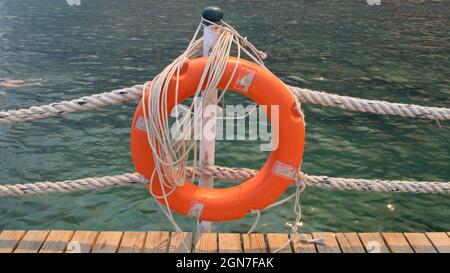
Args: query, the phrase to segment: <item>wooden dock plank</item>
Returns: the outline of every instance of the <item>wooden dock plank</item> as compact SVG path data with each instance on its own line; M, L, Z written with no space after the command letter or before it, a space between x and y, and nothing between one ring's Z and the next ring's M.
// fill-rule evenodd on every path
M267 248L264 236L264 234L260 233L254 233L252 234L244 234L242 235L243 239L243 251L246 253L267 253Z
M170 233L166 231L162 231L158 232L154 231L156 232L148 232L143 251L145 253L164 253L168 252L169 245L170 239Z
M73 236L71 240L68 243L65 252L68 253L90 253L94 244L99 233L95 231L76 231Z
M285 253L337 253L341 252L348 253L410 253L414 252L421 253L450 253L450 233L444 232L410 233L387 232L383 233L344 233L318 232L311 234L303 234L305 239L316 239L321 238L325 240L326 245L309 244L300 240L299 234L295 234L289 243L289 234L271 233L266 235L261 233L253 234L225 233L202 233L193 246L192 233L188 232L179 233L163 231L158 232L128 231L110 231L100 232L92 231L46 230L0 230L0 253L22 252L37 253L68 253L91 252L96 253L100 252L109 253L117 252L128 253L145 252L150 253L163 252L172 252L183 253L187 252L216 253L262 253L273 252L286 244L286 247L278 252Z
M421 233L404 233L404 235L416 253L435 253L437 252L430 240L429 241L427 237L425 234Z
M218 251L218 242L217 233L203 233L201 234L200 234L196 241L194 251L197 253L217 253Z
M26 232L27 231L21 230L4 230L0 235L0 253L9 253L13 252L15 248L18 244Z
M182 232L180 233L172 232L170 239L169 251L167 252L178 253L187 253L191 252L192 246L192 233L188 232Z
M358 233L336 233L335 235L336 239L338 242L343 253L365 253L365 250L357 234Z
M74 231L62 230L52 230L49 234L40 250L38 251L41 253L63 253L66 249L67 244L71 239L74 234Z
M15 250L14 253L37 253L40 249L48 235L50 231L48 230L30 230L24 235L19 244Z
M238 233L221 233L218 235L219 247L219 252L222 253L240 253L242 252L241 239L241 235Z
M318 245L316 246L319 253L341 253L341 250L337 241L334 234L330 232L316 232L312 233L313 239L317 239L322 238L325 240L325 245Z
M93 245L92 253L113 253L117 252L118 249L123 235L123 232L119 231L102 231L98 236L94 246Z
M301 240L301 236L298 234L294 234L293 241L292 239L293 251L296 253L317 253L316 247L315 244L304 242ZM303 234L303 237L308 240L311 240L312 238L313 237L309 234Z
M427 232L425 234L432 243L439 253L450 253L450 238L447 233L441 232Z
M290 245L289 238L288 234L274 233L268 233L267 236L267 242L269 250L269 252L273 253L277 250L277 253L292 253L292 249Z
M390 253L390 252L382 237L379 233L358 233L359 236L365 248L368 253Z
M146 240L147 233L145 232L139 232L126 231L123 235L118 252L119 253L139 253L143 251L144 244Z
M392 253L411 253L415 252L413 250L406 239L402 233L382 233L382 235L389 248Z

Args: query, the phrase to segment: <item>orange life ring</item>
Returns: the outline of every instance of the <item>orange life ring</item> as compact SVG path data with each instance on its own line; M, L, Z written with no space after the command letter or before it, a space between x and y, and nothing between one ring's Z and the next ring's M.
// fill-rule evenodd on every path
M295 99L284 83L270 72L254 63L241 59L238 67L230 86L229 90L242 94L260 105L267 105L267 114L270 118L270 105L279 105L279 119L278 134L272 134L272 138L278 137L278 148L272 151L262 169L253 177L237 186L213 189L196 186L191 181L186 181L183 186L178 186L168 197L168 202L171 209L183 215L197 216L200 220L211 221L227 221L242 218L253 209L263 209L272 203L282 195L293 181L293 177L301 165L304 147L304 123L303 118L298 112L295 106ZM152 176L154 169L154 161L145 130L142 126L143 116L142 99L135 112L131 130L131 152L136 171L148 178ZM175 86L175 78L169 85L168 109L173 109L173 107L194 94L208 57L197 58L186 63L179 78L179 97L176 103L174 94ZM229 58L225 72L219 84L220 90L228 83L236 64L236 58ZM162 189L156 174L151 188L154 193L160 194ZM159 201L164 204L163 200Z

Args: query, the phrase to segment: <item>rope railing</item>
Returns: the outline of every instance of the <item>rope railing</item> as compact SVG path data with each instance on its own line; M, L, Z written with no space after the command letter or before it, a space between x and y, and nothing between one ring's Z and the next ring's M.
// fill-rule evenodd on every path
M333 94L296 87L288 86L292 92L301 102L315 104L348 110L366 112L382 115L395 115L405 117L411 117L424 119L441 120L450 120L450 108L444 108L423 106L408 104L395 103L384 101L364 99ZM40 106L34 106L16 110L0 111L0 125L14 124L15 123L34 120L71 113L84 111L118 104L126 102L139 100L141 97L143 85L135 85L135 86L124 88L67 101L63 101Z
M25 108L16 110L0 111L0 125L14 124L20 122L36 120L55 116L64 115L70 113L78 112L120 104L126 102L139 100L141 96L143 85L136 85L131 87L114 90L113 91L100 93L71 100L58 102L40 106L33 106L29 108Z
M59 193L67 193L79 191L93 190L127 186L147 183L146 179L138 173L126 173L120 175L88 178L55 182L43 182L7 185L0 185L0 197L18 197L34 195L39 195ZM378 192L400 192L417 193L450 194L450 182L405 181L393 180L388 181L350 178L340 178L324 176L315 176L303 174L302 177L307 187L341 190L367 191ZM187 168L187 173L189 177L209 176L217 179L237 181L247 180L255 175L257 171L252 169L223 167L217 166Z
M393 115L405 117L439 120L450 120L450 108L444 108L423 106L411 104L394 103L385 101L364 99L327 93L296 87L290 87L290 89L293 93L300 101L313 104L318 104L324 106L339 108L347 110L365 112L382 115Z

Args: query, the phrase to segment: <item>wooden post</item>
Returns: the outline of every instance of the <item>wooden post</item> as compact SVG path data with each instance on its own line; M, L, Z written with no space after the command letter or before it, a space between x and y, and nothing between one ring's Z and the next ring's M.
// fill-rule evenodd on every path
M216 115L215 111L204 117L202 111L202 128L200 144L199 166L207 166L214 165L215 152L215 148L216 122L215 124ZM221 32L219 28L205 22L204 27L203 56L209 56L211 51L217 42ZM219 23L223 16L223 14L220 8L211 6L204 9L202 15L203 18L214 23ZM211 232L211 222L205 221L198 222L197 231L197 238L200 233ZM213 187L214 179L210 177L199 177L199 186L211 188ZM203 125L206 124L209 119L214 119L211 123L214 132L206 137L203 129ZM205 102L205 105L217 105L217 90L215 90L212 95L210 100ZM202 109L203 112L206 109Z

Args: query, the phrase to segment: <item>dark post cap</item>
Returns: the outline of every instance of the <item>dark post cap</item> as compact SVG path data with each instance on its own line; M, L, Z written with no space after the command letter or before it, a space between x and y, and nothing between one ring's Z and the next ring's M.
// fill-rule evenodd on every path
M203 9L202 16L203 18L212 22L219 22L221 21L223 17L223 13L220 7L214 6L209 6Z

